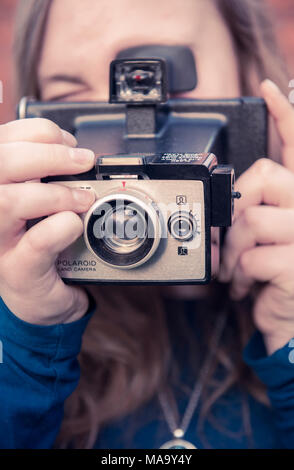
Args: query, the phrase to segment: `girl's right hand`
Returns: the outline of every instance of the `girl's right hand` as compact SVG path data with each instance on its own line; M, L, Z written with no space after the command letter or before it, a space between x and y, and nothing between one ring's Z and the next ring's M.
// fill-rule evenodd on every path
M48 184L40 182L40 178L53 175L72 175L90 170L94 164L94 153L89 150L75 148L77 144L76 139L69 133L60 129L57 125L46 119L35 118L15 121L0 126L0 295L8 308L24 321L35 324L46 325L75 321L86 313L88 306L88 298L84 288L65 285L56 271L55 261L59 253L75 241L83 233L83 223L77 214L87 211L94 202L94 194L90 191L70 188L54 183ZM26 231L26 220L49 216L42 220Z

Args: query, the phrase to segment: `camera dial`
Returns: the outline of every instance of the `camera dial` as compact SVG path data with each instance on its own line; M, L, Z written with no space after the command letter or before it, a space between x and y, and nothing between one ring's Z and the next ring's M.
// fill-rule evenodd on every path
M193 215L185 211L178 211L171 215L168 221L168 228L171 235L176 239L180 241L188 241L192 239L197 231L197 222Z

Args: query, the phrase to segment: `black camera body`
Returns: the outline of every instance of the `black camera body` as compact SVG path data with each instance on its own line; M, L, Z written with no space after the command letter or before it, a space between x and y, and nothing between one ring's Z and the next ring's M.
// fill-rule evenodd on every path
M84 222L84 235L59 256L56 266L64 282L91 283L154 284L202 284L211 281L211 227L228 227L232 222L234 198L241 195L234 193L234 178L242 173L258 158L267 154L267 112L263 99L249 97L223 100L168 99L168 93L184 91L195 87L197 78L193 56L188 48L173 46L142 46L124 51L110 66L110 102L43 103L23 98L19 106L19 117L46 117L76 136L79 146L90 148L97 154L96 167L86 173L70 176L66 175L46 178L45 182L56 181L67 186L90 187L96 192L96 201L87 213L82 215Z

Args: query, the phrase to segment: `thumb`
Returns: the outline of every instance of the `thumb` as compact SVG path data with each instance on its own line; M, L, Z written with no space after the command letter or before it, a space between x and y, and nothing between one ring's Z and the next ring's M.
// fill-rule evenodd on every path
M15 249L16 259L21 260L22 266L25 267L25 272L30 273L34 278L38 278L46 273L54 264L59 253L61 252L74 242L83 232L83 223L80 217L72 211L63 211L50 216L37 223L26 232L21 239Z

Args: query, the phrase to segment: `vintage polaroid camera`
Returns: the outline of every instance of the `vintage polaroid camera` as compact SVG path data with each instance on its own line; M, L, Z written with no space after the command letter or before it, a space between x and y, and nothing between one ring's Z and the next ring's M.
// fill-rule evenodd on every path
M96 201L87 213L81 215L84 222L84 235L58 256L56 265L61 277L68 283L171 284L202 284L211 281L211 231L214 226L218 232L231 224L234 198L241 195L234 192L234 178L243 172L258 158L266 155L267 129L267 113L263 100L251 97L219 100L180 99L180 95L196 87L197 79L194 57L189 47L149 45L122 50L110 65L110 102L40 102L24 98L19 104L18 117L44 117L52 120L75 135L80 146L90 148L98 155L94 170L79 175L48 177L42 181L49 182L54 181L70 187L92 188L96 194Z

